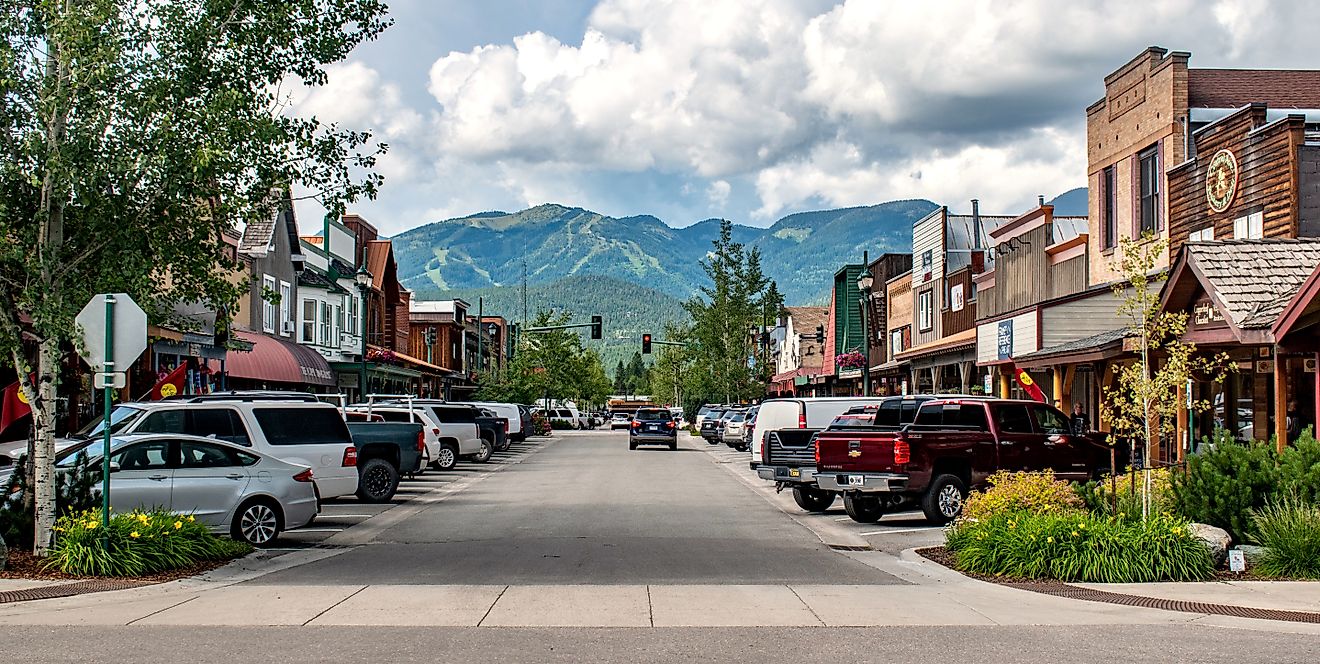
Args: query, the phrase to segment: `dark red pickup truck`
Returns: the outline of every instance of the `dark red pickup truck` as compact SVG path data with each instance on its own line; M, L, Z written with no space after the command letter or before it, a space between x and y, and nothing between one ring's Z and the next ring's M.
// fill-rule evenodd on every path
M1064 413L1048 405L1031 401L975 399L941 399L923 403L913 424L896 431L865 427L822 431L816 438L817 468L815 477L818 488L843 493L846 512L854 520L865 523L876 522L886 510L915 501L930 522L943 525L957 516L970 489L980 487L988 476L999 470L1018 471L1052 470L1059 479L1084 481L1110 468L1110 450L1100 438L1074 434Z

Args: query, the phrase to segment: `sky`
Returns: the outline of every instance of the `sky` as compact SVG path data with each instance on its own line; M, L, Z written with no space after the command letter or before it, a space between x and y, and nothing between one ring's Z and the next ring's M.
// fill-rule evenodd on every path
M1151 45L1192 52L1192 67L1313 68L1320 66L1314 6L1304 0L1108 0L1104 2L1037 0L906 2L882 0L390 0L393 27L329 68L329 82L321 88L293 87L291 111L370 132L390 147L376 168L386 179L377 199L350 205L388 236L430 222L492 210L515 211L547 202L582 207L613 216L651 214L678 228L715 216L762 228L793 212L922 197L960 210L979 197L982 211L1017 214L1029 208L1041 193L1047 198L1085 184L1085 108L1103 96L1103 78ZM296 209L304 232L311 232L325 213L314 200L302 200Z

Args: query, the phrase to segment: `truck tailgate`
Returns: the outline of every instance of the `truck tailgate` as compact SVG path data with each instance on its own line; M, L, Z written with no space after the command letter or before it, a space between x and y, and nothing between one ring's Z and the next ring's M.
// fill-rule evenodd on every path
M893 472L897 469L894 460L894 443L900 436L899 432L870 431L826 430L817 435L816 439L819 456L818 472L829 471L858 472Z

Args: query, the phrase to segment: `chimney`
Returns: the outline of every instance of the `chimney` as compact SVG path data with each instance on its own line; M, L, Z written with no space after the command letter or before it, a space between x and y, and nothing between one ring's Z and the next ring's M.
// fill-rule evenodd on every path
M1038 207L1043 207L1045 204L1045 199L1043 195L1038 195Z
M973 249L981 249L981 222L979 212L979 199L971 199L972 214L973 222Z

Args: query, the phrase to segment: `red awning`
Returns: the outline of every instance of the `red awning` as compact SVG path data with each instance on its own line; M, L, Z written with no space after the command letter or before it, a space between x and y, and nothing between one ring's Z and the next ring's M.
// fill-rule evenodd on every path
M235 331L234 335L237 339L252 344L252 351L227 351L225 369L229 377L284 383L329 386L336 384L335 375L324 357L312 349L287 341L261 334Z

